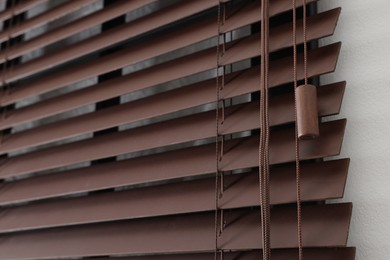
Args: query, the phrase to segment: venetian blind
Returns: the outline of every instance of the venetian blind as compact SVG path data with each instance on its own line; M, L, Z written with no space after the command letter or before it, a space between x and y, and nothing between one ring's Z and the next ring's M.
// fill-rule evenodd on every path
M258 0L81 0L73 1L5 0L0 15L2 25L0 59L2 65L0 103L1 107L0 185L0 259L214 259L216 253L225 259L261 259L261 233L258 170L259 139L260 41L261 6ZM346 82L321 85L317 77L335 71L341 43L317 47L317 40L333 35L340 12L339 8L320 13L313 12L307 17L308 69L309 81L317 83L320 138L300 142L303 253L306 260L354 260L354 248L346 247L352 207L350 203L326 203L327 200L342 198L348 171L349 159L326 159L340 153L346 123L346 119L328 120L321 119L339 113ZM292 10L292 0L270 0L269 50L270 54L269 83L271 243L273 260L297 259L297 233L294 120ZM298 10L298 79L303 80L302 41L302 1L297 1ZM219 92L220 101L216 101L216 78L223 77L223 87ZM220 151L216 151L216 124L220 135ZM223 53L217 64L217 43ZM216 184L216 160L221 175ZM315 1L308 1L308 7L315 11ZM216 123L216 108L222 112ZM216 188L220 193L216 201Z

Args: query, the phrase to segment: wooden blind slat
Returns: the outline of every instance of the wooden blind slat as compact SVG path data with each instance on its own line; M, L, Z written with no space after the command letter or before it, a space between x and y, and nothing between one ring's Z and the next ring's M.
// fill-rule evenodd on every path
M153 253L170 253L175 252L179 253L202 252L214 249L214 213L203 213L190 215L134 220L92 225L79 226L47 230L36 232L13 233L0 236L3 242L1 254L2 258L25 259L90 256L107 255ZM351 211L351 204L331 204L327 205L303 206L303 246L308 247L338 247L346 245ZM261 248L258 236L260 228L258 222L260 210L240 210L226 213L226 220L230 225L222 234L219 246L223 249L228 250L256 249ZM285 208L274 208L271 213L273 217L271 230L273 239L272 248L283 248L296 247L296 210L294 206Z
M349 247L336 247L334 248L303 248L303 253L307 259L326 260L351 260L355 259L355 248ZM118 260L180 260L184 259L189 260L214 260L214 253L200 253L198 254L181 254L159 255L152 255L124 257L119 257ZM224 252L224 259L229 260L258 260L262 254L261 250L252 250L249 251ZM298 253L297 249L274 249L272 252L272 256L274 260L298 260ZM112 258L98 257L100 258L94 258L94 260L112 260Z
M92 88L88 88L73 92L29 106L11 111L4 118L0 118L0 130L5 128L65 111L69 109L114 97L123 94L166 83L177 78L189 76L204 69L205 63L195 61L199 54L190 59L184 58L169 63L162 66L156 66L138 73L133 73L126 76L104 82ZM308 55L308 60L312 66L308 71L309 77L317 76L334 71L337 61L340 45L337 44L310 51ZM245 71L234 80L230 81L227 85L227 89L221 92L222 97L228 98L247 93L251 93L258 83L258 75L259 67ZM277 69L270 69L270 87L276 87L293 81L293 74L288 72L292 70L291 56L273 61L270 66ZM298 78L303 80L302 56L299 56L298 71ZM174 70L180 65L181 70ZM212 69L212 63L210 62L209 68ZM148 75L155 75L156 77L148 77ZM209 55L213 55L210 51Z
M165 181L173 179L210 174L215 170L212 166L213 161L212 150L212 145L189 148L176 151L133 159L129 159L113 163L109 163L102 165L95 165L78 169L53 174L49 174L12 182L4 183L1 188L0 205L6 205L55 197L68 195L129 185L138 185L143 183L152 182ZM304 176L306 171L310 172L315 170L319 174L324 171L331 175L339 173L341 168L347 172L348 158L334 161L315 163L302 163L302 171ZM285 168L275 169L271 169L271 174L275 171L283 171L292 173L294 170L294 166L286 166ZM181 163L175 164L174 160L169 160L170 156L176 158ZM255 167L255 162L245 165L242 167ZM182 165L190 165L194 165L192 168L186 168ZM194 167L196 163L200 163L200 167ZM238 146L235 151L244 149ZM142 165L145 165L140 175ZM241 167L242 166L234 166L233 169ZM254 153L253 148L249 153ZM190 157L191 153L196 155Z
M195 14L213 6L217 3L213 1L184 1L178 5L171 6L151 15L144 17L123 25L119 28L115 28L106 32L71 46L69 48L65 48L63 52L53 54L49 56L45 56L45 59L41 59L37 62L33 61L26 63L14 68L11 72L7 73L5 81L10 82L32 74L46 68L51 67L62 62L62 60L68 60L97 50L120 41L138 36L150 31L171 23ZM50 60L44 64L39 62L41 61ZM150 3L151 1L145 2Z
M259 203L259 126L260 44L261 0L167 1L150 0L116 1L104 0L98 4L103 8L73 19L69 22L58 20L59 26L25 41L23 36L28 30L43 26L56 19L79 11L96 0L64 1L37 15L9 27L6 21L0 34L0 42L16 36L0 52L0 63L5 61L0 94L0 129L2 135L0 149L0 205L3 213L0 219L0 259L137 259L141 260L214 259L214 250L221 250L224 259L254 260L261 257L261 211ZM308 82L317 85L320 138L299 141L303 250L305 259L328 260L354 260L356 249L346 247L352 208L351 203L326 204L326 200L343 198L350 162L349 158L326 160L340 154L347 119L320 122L323 117L339 114L347 82L321 85L317 76L335 71L341 42L318 47L318 40L334 34L341 8L318 13L313 0L307 0L310 15L307 20L308 57L307 70ZM269 145L272 260L298 260L296 152L294 104L294 70L299 81L304 79L302 0L297 0L297 65L293 68L293 27L291 19L292 0L271 0L270 4L269 65ZM0 21L11 18L45 1L17 1L14 6L0 12ZM222 88L216 94L216 77L223 71ZM64 43L86 30L88 35L75 42ZM224 189L218 199L216 187ZM215 109L221 105L223 116Z
M121 1L94 13L71 22L38 36L18 44L11 46L6 50L0 51L0 61L4 61L5 58L15 58L32 51L46 46L57 41L61 40L87 29L119 16L148 4L156 0L133 0L131 1ZM77 1L69 1L72 2L79 2Z
M20 35L36 27L52 22L52 21L75 11L83 7L93 3L98 0L78 0L76 1L69 1L59 5L45 12L23 22L12 26L9 28L0 32L0 41L5 41L9 37L15 37ZM4 58L0 58L1 62ZM3 52L8 52L8 50L6 51L4 50Z
M3 105L8 105L21 99L47 92L100 74L142 61L146 57L150 57L150 53L153 53L153 58L160 49L164 49L161 41L160 48L154 50L147 48L134 52L133 46L116 53L111 54L97 60L93 60L86 64L85 63L57 73L53 73L45 77L43 77L27 85L17 87L5 95L2 95L2 99ZM229 64L259 55L258 45L259 43L259 35L254 35L234 43L228 44L227 51L221 60L221 64ZM291 26L282 26L277 30L273 30L275 37L270 37L270 51L274 52L278 50L292 46L291 31ZM327 20L326 27L328 31L320 26L320 29L313 28L308 30L307 40L312 40L328 36L332 34L338 17L333 16L333 19ZM203 60L201 62L205 67L202 71L207 70L206 64L210 64L209 69L215 67L215 50L214 48L208 53L209 61ZM12 71L8 72L6 77L13 77L9 75L17 73L17 68L13 68ZM302 35L297 41L302 42L303 38ZM201 53L206 56L207 50ZM175 37L175 41L181 41ZM197 54L198 58L203 55Z
M149 126L142 128L131 129L86 140L67 144L57 147L49 148L3 160L0 166L0 171L1 177L5 178L77 163L92 160L150 149L176 144L192 141L203 138L213 137L212 126L205 125L202 126L193 122L193 116L165 122L155 127ZM346 122L345 120L338 120L320 124L320 129L322 134L320 138L313 142L306 142L301 144L301 159L306 159L317 158L334 155L338 154L340 150ZM270 163L281 163L292 161L294 156L292 143L294 138L292 128L280 130L275 130L272 135L270 155ZM234 159L229 157L229 153L227 153L220 165L223 168L232 161L238 161L240 156ZM251 157L247 156L243 161L250 161ZM200 118L204 117L208 114L202 114ZM176 135L171 135L172 131L175 131Z
M10 7L0 12L0 21L4 21L4 20L8 19L14 15L17 15L28 10L29 9L31 9L39 4L40 4L47 1L48 0L29 0L27 1L22 1L14 6L15 7Z
M74 170L66 171L54 174L50 174L3 184L0 190L3 195L0 198L0 205L4 205L23 202L30 200L35 200L67 195L95 190L112 188L129 185L133 185L164 180L209 174L214 171L213 162L212 145L191 148L133 159L129 159L113 163L109 163L102 165L95 165ZM311 166L302 166L304 172L306 167L322 169L334 164L338 165L337 160L327 166L321 166L323 163L318 163ZM234 164L230 165L230 169L237 169L240 167L255 167L255 161L254 160L244 165L238 165ZM243 152L244 146L239 146L233 151L240 155ZM329 172L338 172L338 167L330 168ZM248 151L249 154L255 154L255 149L251 147ZM178 163L168 158L175 158L181 163ZM344 165L348 162L341 160L340 164ZM199 163L199 167L194 167L195 163ZM192 167L184 167L187 165L192 165ZM142 175L137 174L142 170ZM194 154L198 155L190 157ZM290 167L290 171L294 170Z
M151 24L151 19L161 21L165 16L170 17L174 17L178 20L182 18L171 14L181 13L186 16L189 9L194 14L200 11L200 8L206 8L203 5L196 8L193 7L193 1L187 1L176 7L171 7L154 14L150 17L142 18L114 29L65 48L60 52L55 52L38 59L25 63L14 68L7 78L13 78L18 79L44 70L108 46L138 35L141 27L146 31L149 29L143 27L143 23ZM148 48L143 53L149 55L143 60L163 54L212 37L216 37L215 22L214 16L212 19L202 20L200 24L196 24L171 33L153 41L148 41L146 45L143 43L143 48ZM253 15L248 17L243 10L239 10L234 16L247 17L246 19L232 20L238 23L228 23L224 30L228 29L233 30L257 21L261 18L254 11L260 11L258 3L254 2L251 7ZM334 10L309 18L307 22L317 26L320 20L320 24L328 22L329 25L334 19L334 26L339 14L340 9L334 9ZM154 48L154 41L160 41L160 48ZM7 54L12 53L12 49ZM170 19L167 23L172 22Z
M58 200L4 209L4 215L0 220L0 233L43 228L109 221L124 219L129 219L208 211L212 211L215 207L214 195L215 189L215 178L210 178L201 180L182 182L144 188L137 188L126 191L104 193L77 198ZM302 191L302 201L316 201L341 198L343 194L348 166L348 159L324 163L303 165L301 181ZM237 174L225 177L224 182L226 186L223 197L220 202L220 207L226 210L236 208L258 206L258 172L250 173ZM274 169L271 174L271 205L279 204L294 203L296 199L295 173L292 166ZM155 194L160 194L156 198Z
M107 7L102 10L73 22L72 22L54 30L18 45L12 46L8 48L7 53L0 51L0 61L3 61L5 57L14 58L38 48L41 48L56 41L63 39L76 33L114 18L139 7L142 5L146 5L155 1L156 0L133 0L131 1L120 1ZM260 7L258 3L256 3L246 6L244 11L248 14L243 16L236 14L229 18L223 30L233 30L232 24L244 24L246 23L240 19L244 18L244 20L254 22L259 20L258 11ZM272 16L286 11L291 9L291 5L288 0L279 0L281 1L271 3L271 8L270 13ZM203 1L205 5L208 3L214 6L218 3L210 1ZM302 6L302 0L297 0L297 6ZM307 2L313 2L317 0L309 0Z
M164 115L173 112L209 103L214 102L215 98L215 91L211 85L203 85L203 89L196 85L192 88L195 93L191 92L190 89L179 89L173 93L169 92L132 102L101 110L91 113L46 125L11 135L4 139L0 148L0 154L16 150L40 145L64 139L70 137L104 129L151 118ZM343 83L319 88L318 95L318 104L319 116L338 115L345 87ZM293 94L286 94L284 95L276 96L270 99L270 125L273 126L289 123L294 121L294 101ZM246 122L256 122L256 118L259 118L258 103L255 102L247 105L239 105L226 109L226 122L221 130L225 133L225 129L233 129L239 124L244 127ZM210 112L210 117L213 117L214 113ZM195 95L199 93L199 98ZM183 100L189 100L184 103Z
M4 183L0 190L2 194L0 201L0 206L5 206L17 203L25 202L58 197L80 193L132 185L137 185L145 183L156 183L160 181L167 181L176 178L205 175L212 173L214 169L210 168L209 163L211 155L208 153L201 158L196 157L192 162L205 162L202 169L192 169L179 166L175 168L173 159L160 165L164 170L157 171L155 170L162 157L168 158L172 152L161 155L156 155L141 159L121 161L105 165L96 165L79 169L53 174L49 174L12 182ZM330 179L323 181L335 189L329 189L325 188L319 189L310 189L311 185L307 184L303 185L303 196L305 197L314 192L319 197L330 197L334 198L341 197L343 193L343 186L348 171L349 159L341 159L337 160L322 162L305 162L301 163L302 169L303 182L311 184L312 180L317 180L327 175ZM229 204L238 205L244 199L253 199L257 197L248 198L249 192L242 193L238 188L247 183L240 181L230 186L223 200L228 202L223 204ZM275 185L280 182L284 182L289 183L290 178L294 175L294 166L288 165L271 169L271 182ZM277 190L271 190L274 194L272 197L273 204L277 204L291 202L292 197L287 199ZM149 166L144 168L142 175L136 175L139 172L137 167L122 167L125 166L135 166L134 161L145 161L146 158ZM185 151L181 155L174 151L185 164L189 161L188 155ZM177 183L160 188L170 190L172 186L178 186ZM140 194L144 191L136 189L128 193ZM197 152L200 147L192 149L192 152ZM147 193L148 189L151 193L154 188L149 188L144 192ZM252 186L257 182L253 182L248 186ZM193 184L181 184L185 186ZM204 186L194 185L200 188ZM127 199L133 196L126 196ZM89 178L93 174L94 178ZM317 181L315 185L320 185ZM205 157L204 161L200 160ZM243 180L251 179L250 177Z

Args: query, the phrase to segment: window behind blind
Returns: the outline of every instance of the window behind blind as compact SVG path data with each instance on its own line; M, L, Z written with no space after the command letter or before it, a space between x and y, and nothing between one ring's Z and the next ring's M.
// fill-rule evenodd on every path
M259 112L259 80L260 34L257 30L261 11L260 1L248 0L170 1L140 0L4 1L0 17L2 23L0 61L2 65L0 104L2 108L0 120L1 137L0 190L1 215L0 220L0 259L73 259L83 258L104 259L214 259L215 249L227 259L260 259L261 229L258 192ZM273 259L297 259L297 227L295 183L294 116L291 0L271 0L270 5L270 96L271 230ZM339 119L320 123L320 139L300 142L304 259L354 259L354 248L346 247L352 207L350 203L325 203L326 200L342 198L350 159L325 159L340 154L346 120ZM319 76L335 70L341 43L318 47L314 43L308 53L309 77L314 82ZM318 107L320 118L339 114L346 82L336 82L329 85L318 85ZM340 12L340 8L308 16L308 40L312 42L333 34ZM223 104L223 123L216 121L216 49L218 33L224 52L220 62L225 84L219 95ZM222 193L216 206L216 159L223 175ZM223 135L222 158L216 156L216 123ZM298 79L303 80L302 50L299 46ZM218 31L218 8L222 8L224 20ZM297 41L303 43L302 30L299 26ZM215 220L216 210L222 214Z

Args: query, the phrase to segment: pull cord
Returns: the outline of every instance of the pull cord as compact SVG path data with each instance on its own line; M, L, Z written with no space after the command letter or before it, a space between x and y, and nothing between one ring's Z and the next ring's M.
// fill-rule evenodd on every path
M297 209L297 229L298 251L298 259L303 260L303 250L302 227L302 218L301 195L301 177L300 160L299 162L300 154L300 142L299 140L297 123L295 125L295 145L296 185L296 193L297 201L296 199ZM298 86L297 69L297 13L296 0L293 0L293 60L294 94L295 100L294 104L295 114L295 122L297 122L297 91ZM308 83L307 56L307 27L306 20L307 16L306 5L306 0L303 0L303 31L304 63L304 82L306 86Z
M222 194L223 187L220 188L220 182L224 174L220 172L220 164L223 146L223 136L220 135L220 122L222 118L223 121L223 114L221 118L220 112L220 105L221 101L220 92L223 87L224 83L224 74L221 78L219 74L220 69L221 49L221 42L220 38L222 29L221 27L222 23L222 4L220 0L219 0L218 5L217 23L218 29L216 56L216 121L215 148L215 160L216 164L215 179L215 215L214 219L215 231L215 241L214 260L218 260L218 254L220 254L220 258L223 259L223 252L219 249L218 244L218 240L223 228L219 225L219 221L221 221L222 226L223 220L223 214L219 207L219 200ZM221 211L220 215L221 219L219 220L219 211ZM220 145L221 137L222 139L222 144Z
M259 192L261 211L262 242L263 254L263 260L271 260L271 249L270 204L270 197L269 164L269 122L268 99L269 75L269 0L261 0L262 7L261 38L261 53L260 86L260 133L259 156Z

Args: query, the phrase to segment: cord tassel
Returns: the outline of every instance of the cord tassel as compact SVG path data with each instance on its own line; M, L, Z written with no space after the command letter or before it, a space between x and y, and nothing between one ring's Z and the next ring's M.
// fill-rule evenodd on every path
M316 139L319 135L318 117L317 96L317 91L315 86L310 84L307 84L297 87L296 92L295 91L297 106L297 121L298 139L302 140Z

